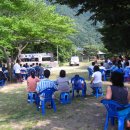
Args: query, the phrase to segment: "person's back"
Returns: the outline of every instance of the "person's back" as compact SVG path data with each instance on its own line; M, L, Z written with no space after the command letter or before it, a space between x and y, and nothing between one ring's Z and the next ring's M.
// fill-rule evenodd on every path
M40 77L44 75L44 69L41 64L40 62L39 67L39 75Z
M36 72L35 68L31 67L33 66L31 64L30 66L27 70L28 74L29 77L32 71L35 72Z
M99 66L100 70L105 70L107 69L103 66L103 62L101 62L100 64L100 68Z
M129 78L130 76L130 69L129 62L126 62L125 65L126 67L124 69L124 76L125 78Z
M53 88L57 89L57 88L54 81L52 81L49 79L50 73L50 71L49 70L45 70L44 74L45 78L41 80L40 81L37 86L36 89L37 93L41 92L46 89L49 88Z
M63 70L61 70L60 73L59 77L56 82L58 85L58 90L62 92L69 92L70 89L69 84L69 80L66 76L66 72Z
M85 97L86 93L86 84L84 78L79 76L80 75L75 75L71 80L72 85L73 89L75 89L77 92L77 96L79 96L79 90L82 90L82 92L84 95Z
M118 72L113 72L111 76L111 80L112 84L111 86L108 86L106 94L106 99L110 99L116 101L121 104L128 104L128 88L124 87L124 78L122 73Z
M92 62L92 66L91 64L88 68L92 70L92 72L95 64L95 62Z
M27 91L30 92L36 92L36 88L37 84L40 80L39 78L35 76L35 72L33 70L27 80Z
M94 84L102 82L102 75L100 71L95 71L97 72L94 72L92 76L93 80L93 82Z
M123 104L128 104L128 89L125 87L111 86L110 85L112 92L112 98L111 99L118 102L118 103Z
M84 86L84 80L80 77L77 78L76 76L74 80L72 80L72 82L77 89L82 87L83 84Z
M18 62L14 65L14 67L13 68L15 73L18 74L20 73L21 68Z

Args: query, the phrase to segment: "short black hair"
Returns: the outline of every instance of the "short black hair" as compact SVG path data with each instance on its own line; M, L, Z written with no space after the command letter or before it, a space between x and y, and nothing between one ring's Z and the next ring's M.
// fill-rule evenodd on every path
M41 66L41 63L39 63L39 66Z
M44 74L45 78L49 78L50 75L50 71L46 69L44 72Z
M18 59L17 58L16 63L20 63L20 60Z
M32 78L35 78L35 71L31 71L31 73L30 74Z
M92 62L93 67L95 64L95 62Z
M116 71L114 72L112 72L111 77L111 81L113 86L124 87L124 74Z
M60 77L65 77L66 75L66 71L65 70L61 70L60 73Z
M95 65L94 68L94 72L99 71L99 69L100 71L99 66Z
M101 62L100 65L103 66L103 62Z

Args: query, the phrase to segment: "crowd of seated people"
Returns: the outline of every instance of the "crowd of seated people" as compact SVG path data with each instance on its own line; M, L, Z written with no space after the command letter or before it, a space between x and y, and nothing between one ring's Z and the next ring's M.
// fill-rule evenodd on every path
M81 95L79 94L79 90L83 90L84 95L85 97L86 91L86 87L84 78L78 75L76 75L69 80L70 79L66 76L66 72L65 70L61 70L59 73L59 77L54 81L49 79L51 73L48 69L44 70L44 79L39 79L36 75L36 71L31 71L31 75L28 77L27 82L27 92L31 92L36 93L39 95L40 100L43 100L44 99L44 95L43 91L48 88L54 88L60 95L63 92L69 93L70 91L70 83L72 83L72 87L74 83L76 79L76 77L77 77L79 85L78 87L79 87L76 92L77 92L77 96ZM50 104L46 105L49 107L50 107ZM55 98L55 95L52 96Z
M123 73L125 78L124 80L126 81L130 81L130 69L129 62L128 58L124 58L124 59L120 57L115 57L117 58L112 58L111 60L109 59L105 59L105 61L100 63L100 65L96 63L92 62L92 66L91 64L88 68L92 70L94 73L94 65L98 65L100 69L100 71L103 73L101 74L106 73L106 75L109 74L109 78L111 73L116 71L117 72Z
M27 79L31 74L32 71L34 71L36 76L39 78L43 78L44 73L44 69L41 64L42 63L37 64L39 63L34 64L33 62L31 65L28 65L27 63L23 65L19 63L21 62L17 61L14 65L13 70L15 78L16 76L17 82L22 82L23 80L27 80Z
M28 65L28 63L23 64L25 65L20 64L20 62L21 61L17 60L13 67L12 71L13 77L14 78L18 81L16 82L24 82L22 81L27 80L27 78L31 75L31 71L35 71L35 75L39 78L43 78L44 76L44 68L43 68L41 63L33 63L30 65ZM5 79L3 80L10 81L10 78L8 70L5 64L1 64L0 71L1 69L1 74L2 74L7 78L3 78ZM2 75L0 80L2 80L2 76L3 77Z
M71 78L71 82L68 80L70 79L66 76L66 72L65 70L61 70L59 74L59 77L54 81L49 79L50 75L51 74L49 70L44 70L41 66L41 64L33 64L29 66L28 64L23 65L22 67L18 61L14 66L14 71L18 79L19 79L21 74L27 74L27 92L32 92L38 94L39 94L40 100L44 99L45 94L41 92L47 88L53 88L60 92L58 93L65 92L70 92L70 83L71 83L73 87L74 83L75 84L76 79L80 79L77 82L80 82L80 86L79 90L77 89L77 96L79 96L79 91L80 90L82 89L86 94L86 90L85 81L83 77L81 77L77 74L73 77ZM91 87L93 91L94 94L95 92L95 87L102 87L102 75L100 71L101 70L105 70L103 71L110 70L111 72L111 79L112 85L107 87L106 95L105 99L112 100L114 100L121 104L128 104L128 102L130 98L128 92L128 88L124 87L124 79L125 77L127 81L130 78L126 76L129 75L130 75L130 68L128 60L125 60L123 61L119 59L113 60L114 61L107 59L103 64L103 62L99 65L94 62L92 62L92 65L88 68L90 68L94 71L93 72L91 80ZM40 76L43 75L43 71L44 73L44 78L40 80ZM128 127L130 127L130 123L128 120L127 123ZM52 106L49 104L47 104L48 108L49 108ZM27 73L23 73L24 70ZM55 98L55 95L52 96Z

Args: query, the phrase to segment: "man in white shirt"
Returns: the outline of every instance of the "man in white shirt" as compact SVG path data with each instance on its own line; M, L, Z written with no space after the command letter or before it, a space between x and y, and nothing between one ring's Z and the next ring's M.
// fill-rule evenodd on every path
M20 62L21 61L17 60L13 68L15 76L16 76L17 82L22 82L21 73L20 74L21 67L20 66Z

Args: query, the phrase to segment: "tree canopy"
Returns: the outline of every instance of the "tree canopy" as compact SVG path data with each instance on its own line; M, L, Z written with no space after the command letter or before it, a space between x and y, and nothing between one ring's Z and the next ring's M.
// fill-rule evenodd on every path
M92 15L90 17L91 21L92 19L94 24L96 24L97 21L99 21L103 23L103 25L102 29L99 30L103 36L103 40L105 47L107 47L110 51L117 52L129 52L130 48L130 43L129 45L130 39L130 1L128 0L88 0L49 0L55 3L65 4L72 8L78 8L78 10L77 15L90 11Z
M73 42L67 37L71 35L75 32L73 20L66 16L60 16L59 14L55 13L55 7L53 6L47 6L43 1L31 0L21 0L17 1L13 0L1 0L0 3L0 47L5 49L9 51L10 55L14 55L16 58L16 53L20 54L23 49L29 44L46 43L57 44L57 45L62 44L62 45L66 44L70 44Z

